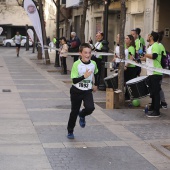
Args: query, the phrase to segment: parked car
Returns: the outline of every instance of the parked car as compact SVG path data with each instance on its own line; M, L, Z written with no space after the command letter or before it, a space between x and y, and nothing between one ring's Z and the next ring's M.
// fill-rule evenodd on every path
M10 39L5 39L3 42L3 46L9 47L13 46L17 46L15 44L15 42L12 38ZM22 47L26 46L26 36L22 36L23 39L21 41L21 46L24 46ZM32 46L33 44L31 40L29 38L29 46Z
M6 36L0 35L0 45L4 45L3 44L4 39L6 39Z

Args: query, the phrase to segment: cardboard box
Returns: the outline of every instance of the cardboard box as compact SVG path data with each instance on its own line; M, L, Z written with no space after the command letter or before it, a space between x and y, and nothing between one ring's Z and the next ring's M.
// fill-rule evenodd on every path
M106 88L106 109L113 109L114 107L114 92L112 88Z
M111 88L106 88L106 109L115 109L113 108L118 109L119 107L119 93L123 92L121 90L117 90L115 91Z

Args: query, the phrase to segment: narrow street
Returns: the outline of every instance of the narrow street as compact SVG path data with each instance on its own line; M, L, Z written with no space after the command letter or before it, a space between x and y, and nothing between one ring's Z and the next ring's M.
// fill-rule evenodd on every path
M66 75L61 75L58 68L54 68L54 53L50 53L50 57L52 64L47 66L43 64L43 60L36 60L36 54L21 48L20 57L16 57L15 48L10 48L0 47L0 170L170 170L170 151L164 148L163 145L170 145L170 90L169 77L164 80L163 87L168 105L168 110L161 110L161 118L147 118L142 109L120 109L108 110L103 108L96 104L94 113L86 119L87 125L83 130L79 125L78 120L75 130L75 139L71 140L67 139L67 122L69 117L71 104L70 105L69 90L71 85L70 74ZM105 103L105 92L98 91L94 96L95 103ZM71 67L73 58L67 59L69 70ZM141 103L150 102L149 97L141 100Z

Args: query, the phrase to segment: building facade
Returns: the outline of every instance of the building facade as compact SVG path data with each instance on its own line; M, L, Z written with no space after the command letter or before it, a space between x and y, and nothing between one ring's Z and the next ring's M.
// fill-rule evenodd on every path
M26 31L26 25L27 25L32 28L32 24L29 18L24 9L21 5L22 5L23 0L19 0L19 5L16 0L0 0L0 26L3 27L3 31L4 30L2 34L4 36L6 36L6 38L10 38L14 36L17 31L21 32L19 33L25 36L27 34ZM56 7L52 0L43 0L42 3L43 3L44 15L45 24L46 28L46 32L47 36L50 36L51 40L56 34Z
M18 31L23 35L26 35L26 31L25 27L26 25L31 26L33 26L32 25L24 9L20 6L18 4L16 0L0 0L0 26L3 27L3 31L2 35L6 36L6 38L10 38L14 36L17 30Z
M127 0L126 3L127 10L126 15L126 20L125 35L130 34L131 29L138 27L142 29L141 35L146 39L148 34L152 31L160 31L164 30L165 34L163 41L163 43L168 51L170 51L170 38L169 36L170 22L168 22L168 18L170 15L170 9L169 11L170 1L168 0ZM86 22L85 35L85 39L87 43L91 37L95 42L95 35L97 31L103 31L104 19L104 4L100 1L95 1L99 3L96 3L90 6L90 1L87 11ZM110 50L114 48L114 41L116 40L116 36L119 32L120 24L120 1L116 0L116 1L111 3L109 7L108 16L109 20L108 23L108 36ZM82 9L82 0L71 1L73 0L66 0L66 8L72 8L72 27L75 32L77 32L78 37L80 34L80 27L83 7Z

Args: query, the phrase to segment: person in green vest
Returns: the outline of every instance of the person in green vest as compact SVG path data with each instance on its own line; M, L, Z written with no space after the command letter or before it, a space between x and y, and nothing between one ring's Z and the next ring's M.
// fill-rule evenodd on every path
M162 55L166 56L166 52L165 48L162 43L163 38L164 34L164 31L160 31L159 33L158 31L159 39L158 37L158 42L161 52ZM160 93L160 97L161 103L160 104L161 108L166 109L167 109L167 102L166 102L164 93L161 87ZM162 84L162 81L161 82Z
M152 100L151 103L151 105L148 110L150 112L146 113L147 118L148 117L159 117L160 115L160 94L162 77L162 73L155 71L153 71L147 70L147 76L148 74L147 83L149 87L150 95L150 96ZM160 68L162 68L161 63L161 52L160 47L157 41L158 41L159 36L157 32L152 31L151 34L148 35L147 41L149 42L149 46L146 51L146 54L139 60L146 61L146 65L149 67Z
M140 54L147 52L146 51L145 41L143 37L141 37L140 32L141 34L141 29L139 28L137 28L135 29L137 34L138 34L138 37L140 41L140 48L141 46L139 53Z
M135 46L136 46L135 50L136 50L135 54L135 58L137 59L141 58L140 57L143 53L143 47L140 41L137 29L133 29L132 31L131 29L131 35L134 37L135 41ZM140 76L141 71L141 67L138 67L137 65L136 70L137 76Z
M103 46L102 42L104 37L104 33L102 32L97 32L96 37L96 41L95 45L92 46L95 47L91 50L98 52L102 52L102 48ZM102 65L101 64L102 60L102 56L100 55L93 55L92 58L92 60L96 62L98 70L98 76L99 74L98 78L98 82L102 81L100 80L101 78L100 79L101 75L101 69Z
M53 39L54 46L55 45L57 41L55 36Z
M125 59L127 59L134 60L135 58L135 44L134 37L131 35L127 35L125 38L125 47L126 45L125 54ZM130 64L126 62L125 65L124 71L125 70L124 74L124 78L125 82L126 82L134 78L136 78L136 66L132 64Z

